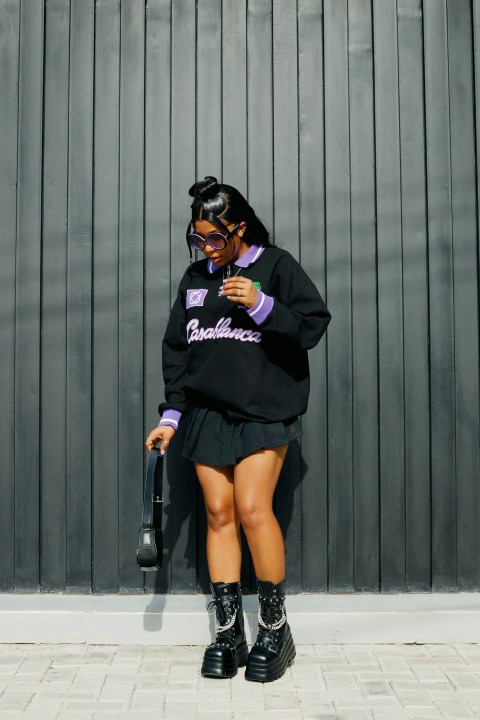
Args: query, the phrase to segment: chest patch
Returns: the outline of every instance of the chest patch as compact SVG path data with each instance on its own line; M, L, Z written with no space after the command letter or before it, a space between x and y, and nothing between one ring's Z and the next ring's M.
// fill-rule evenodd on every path
M186 304L186 308L196 307L203 306L208 290L206 289L187 289Z

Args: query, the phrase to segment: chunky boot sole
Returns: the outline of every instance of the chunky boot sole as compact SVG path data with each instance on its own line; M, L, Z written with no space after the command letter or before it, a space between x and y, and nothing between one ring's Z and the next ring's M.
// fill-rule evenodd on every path
M262 661L256 660L252 649L249 657L245 674L245 679L250 681L263 682L269 682L274 681L283 676L286 671L287 667L291 665L296 655L296 651L292 635L288 639L282 656L271 660L267 664Z
M224 658L219 656L215 657L210 657L207 650L203 660L201 671L201 675L205 677L216 678L232 678L237 674L238 668L246 665L248 658L248 647L245 640L237 647L234 657Z

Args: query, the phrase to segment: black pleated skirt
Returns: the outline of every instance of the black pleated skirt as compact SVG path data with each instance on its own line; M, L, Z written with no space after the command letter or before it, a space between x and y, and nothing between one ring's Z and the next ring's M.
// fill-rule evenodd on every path
M302 435L301 425L299 419L295 417L283 422L265 423L253 421L234 420L213 409L205 407L194 407L189 410L187 421L187 431L182 453L183 457L192 461L216 467L233 465L256 450L276 447L287 444Z

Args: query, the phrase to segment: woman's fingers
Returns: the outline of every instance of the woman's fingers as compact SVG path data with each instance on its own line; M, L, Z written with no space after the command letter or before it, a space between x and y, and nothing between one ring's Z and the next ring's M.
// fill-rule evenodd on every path
M163 456L168 448L169 442L170 441L163 439L161 444L160 447L160 454Z
M166 425L164 426L160 426L150 432L145 442L145 446L148 451L151 451L160 441L160 451L163 455L168 448L171 439L175 433L175 429Z
M150 433L145 442L145 446L148 451L151 451L152 449L156 444L160 438L156 437L155 433Z
M245 304L248 307L253 307L258 298L258 292L251 280L244 278L233 278L235 279L230 279L225 282L222 289L222 294L232 301Z

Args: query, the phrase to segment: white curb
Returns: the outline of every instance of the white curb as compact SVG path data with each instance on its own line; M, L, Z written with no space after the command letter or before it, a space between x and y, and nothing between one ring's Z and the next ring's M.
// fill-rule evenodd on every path
M205 609L211 597L204 595L88 595L64 594L19 594L0 594L0 643L72 643L158 645L203 645L211 641L213 634L213 615ZM401 643L480 643L480 593L412 594L397 595L363 594L341 595L311 594L287 595L286 607L288 619L296 644ZM258 600L255 594L243 597L248 642L256 636Z

